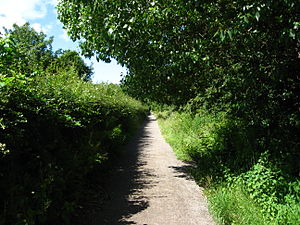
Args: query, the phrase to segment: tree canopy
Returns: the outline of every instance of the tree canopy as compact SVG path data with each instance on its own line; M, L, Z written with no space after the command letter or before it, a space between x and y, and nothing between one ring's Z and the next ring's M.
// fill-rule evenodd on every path
M0 58L1 56L0 72L4 74L19 73L24 74L27 76L34 76L45 71L49 73L56 74L62 70L73 70L77 75L77 76L86 81L90 80L93 74L93 70L92 66L87 66L83 59L81 57L78 52L70 50L64 50L60 49L54 52L52 48L53 37L47 38L47 35L42 32L38 32L33 29L29 23L26 23L21 26L14 24L12 29L5 29L5 35L0 40Z
M13 64L17 64L18 71L22 73L30 74L34 72L40 71L46 68L50 63L52 59L52 48L53 36L47 39L47 35L42 32L37 32L31 27L29 23L25 23L25 24L21 26L14 24L12 29L5 29L5 33L7 37L11 40L11 42L16 50L13 61L10 62Z
M79 77L85 81L87 81L91 80L93 74L93 70L92 66L87 66L84 61L80 56L78 52L70 50L58 50L55 55L54 59L52 60L51 64L47 69L48 72L56 73L61 70L63 69L65 70L69 70L73 69L76 74L78 74Z
M166 103L183 104L195 96L206 94L218 96L224 91L225 98L236 99L239 93L245 93L244 89L275 80L280 81L283 73L294 73L299 50L299 22L297 18L299 7L296 0L242 1L236 1L220 0L212 2L202 1L166 0L146 1L142 0L132 1L100 1L64 0L58 6L59 18L68 30L73 40L83 40L81 46L83 53L89 56L94 54L100 59L107 61L112 57L129 68L130 73L124 78L124 84L131 93L137 96ZM254 97L245 95L241 98L245 98ZM236 84L241 91L236 91Z

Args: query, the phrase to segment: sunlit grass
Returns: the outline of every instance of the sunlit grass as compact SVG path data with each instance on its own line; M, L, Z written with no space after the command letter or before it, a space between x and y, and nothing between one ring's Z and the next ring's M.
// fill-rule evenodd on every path
M185 112L176 112L165 111L156 113L162 133L166 140L171 146L179 159L184 160L193 160L197 163L197 168L191 171L197 183L204 187L208 198L211 212L216 220L219 224L248 225L296 225L300 224L300 195L299 197L300 184L299 180L289 181L277 167L271 161L267 151L256 156L253 154L254 150L247 139L247 130L243 129L238 121L226 118L226 114L222 113L213 115L203 112L195 116Z

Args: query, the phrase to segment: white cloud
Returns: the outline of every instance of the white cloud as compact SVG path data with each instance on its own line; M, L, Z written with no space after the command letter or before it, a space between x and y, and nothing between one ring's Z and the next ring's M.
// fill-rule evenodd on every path
M38 23L35 23L30 25L35 29L35 31L39 32L43 32L43 30L42 25Z
M45 17L47 13L47 9L46 4L55 4L55 0L1 0L0 3L0 26L1 24L0 31L1 31L3 26L7 28L11 28L14 23L18 24L19 25L23 25L27 20L32 19L36 19Z
M68 35L66 30L63 29L63 34L60 35L60 39L61 38L66 41L71 41L71 40Z
M59 0L48 0L47 3L55 6L58 4Z
M49 24L44 27L44 31L45 33L49 33L51 29L52 31L53 27L53 24Z
M31 26L34 30L38 32L42 32L46 34L49 34L51 30L53 27L53 26L54 25L50 24L44 26L39 23L34 23L32 24L31 25Z

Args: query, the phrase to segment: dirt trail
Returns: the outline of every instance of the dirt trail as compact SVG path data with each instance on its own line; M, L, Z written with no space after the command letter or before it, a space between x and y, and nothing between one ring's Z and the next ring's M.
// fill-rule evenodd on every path
M106 187L110 199L103 205L103 211L93 218L93 221L88 225L115 225L119 224L158 225L210 225L214 223L207 209L207 203L203 195L201 190L186 172L188 165L176 159L175 155L170 147L165 141L161 135L156 119L152 115L148 117L143 128L127 147L124 156L120 157L116 167Z

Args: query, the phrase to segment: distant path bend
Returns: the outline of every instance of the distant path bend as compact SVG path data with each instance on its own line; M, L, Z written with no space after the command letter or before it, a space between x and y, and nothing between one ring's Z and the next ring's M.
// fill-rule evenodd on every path
M124 156L120 157L116 167L106 187L110 199L104 204L102 212L93 218L94 222L89 224L100 225L134 224L143 225L215 225L208 211L206 200L200 188L191 177L186 174L187 165L177 159L171 148L165 141L160 132L157 121L153 115L150 115L139 133L127 147Z

